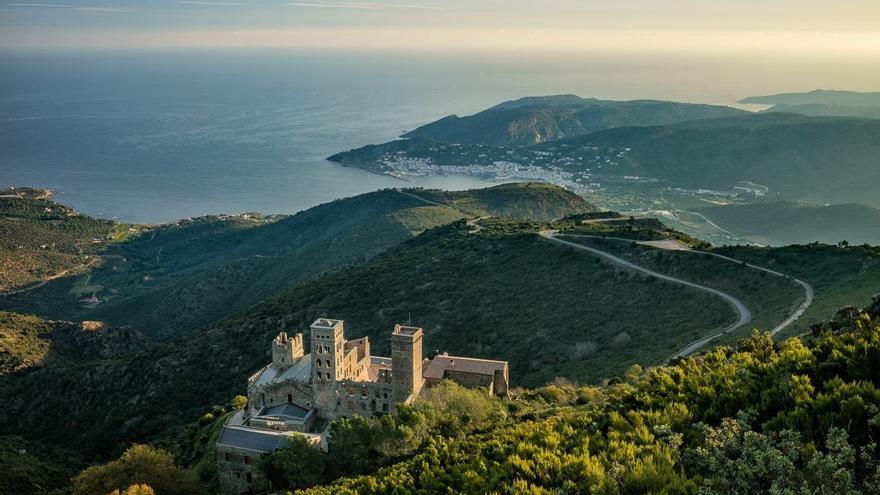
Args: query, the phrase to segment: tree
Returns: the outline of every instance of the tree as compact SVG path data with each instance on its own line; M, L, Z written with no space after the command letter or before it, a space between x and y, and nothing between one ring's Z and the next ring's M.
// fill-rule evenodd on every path
M231 404L233 408L237 410L246 408L248 402L247 397L241 395L237 395L232 399Z
M323 482L326 463L325 454L309 442L305 437L295 436L289 439L285 447L271 454L266 455L261 459L259 468L264 472L269 480L275 485L294 489L307 488Z
M148 485L144 484L136 484L130 486L123 491L117 490L112 491L109 495L155 495L155 491Z
M89 467L73 479L73 495L85 495L106 494L118 491L128 494L131 489L142 491L131 491L132 494L144 495L143 485L162 495L197 495L202 493L197 476L192 472L176 466L172 455L164 450L145 445L136 445L131 446L119 459L103 465ZM133 489L132 485L142 485Z

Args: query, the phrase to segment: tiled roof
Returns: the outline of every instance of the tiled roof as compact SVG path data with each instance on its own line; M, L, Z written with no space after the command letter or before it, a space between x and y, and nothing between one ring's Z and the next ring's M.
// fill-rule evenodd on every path
M259 412L258 416L285 416L297 419L303 419L308 415L309 410L292 403L283 404L269 407L265 407Z
M271 383L278 383L289 380L297 381L307 383L311 375L311 361L310 354L306 354L291 366L285 369L283 372L279 373L280 370L274 366L268 366L254 382L253 386L262 386Z
M290 435L286 433L231 426L223 427L217 444L231 447L259 452L273 452L285 446Z
M505 361L498 361L473 358L440 355L433 358L427 366L423 374L424 378L429 379L442 379L447 370L482 375L494 375L496 371L504 371L509 364Z

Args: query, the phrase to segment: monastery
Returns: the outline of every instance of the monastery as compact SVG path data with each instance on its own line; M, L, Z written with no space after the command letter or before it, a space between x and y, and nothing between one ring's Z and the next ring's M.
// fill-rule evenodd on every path
M466 387L483 388L490 394L507 396L510 372L507 362L454 356L443 354L425 360L423 352L423 330L417 327L396 325L390 335L391 357L372 356L368 339L345 340L343 320L319 318L311 326L308 354L302 332L292 336L282 332L271 343L272 361L249 378L247 388L248 405L225 424L217 442L218 469L222 492L231 495L266 492L270 487L258 467L260 456L284 447L291 436L304 436L317 447L326 449L329 424L332 420L357 414L367 416L393 412L398 404L410 404L427 387L447 379Z

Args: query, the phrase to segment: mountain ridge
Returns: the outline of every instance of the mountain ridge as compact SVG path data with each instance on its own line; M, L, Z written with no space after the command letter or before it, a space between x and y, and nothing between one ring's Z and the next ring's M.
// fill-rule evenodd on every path
M525 146L572 136L587 134L604 129L629 125L665 124L694 119L744 114L746 112L729 107L653 100L641 100L619 101L582 98L574 95L556 95L541 97L526 97L501 103L476 114L464 117L451 115L403 134L403 138L426 138L449 143L520 146Z

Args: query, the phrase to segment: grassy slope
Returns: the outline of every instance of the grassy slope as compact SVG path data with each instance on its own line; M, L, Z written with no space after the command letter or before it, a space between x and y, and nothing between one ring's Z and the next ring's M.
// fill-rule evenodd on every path
M753 313L753 322L737 331L735 336L747 335L754 328L770 330L785 319L799 306L804 294L803 289L792 281L770 275L765 272L745 268L741 265L714 257L684 252L668 251L645 246L635 246L619 241L570 237L569 240L606 251L637 264L661 273L697 283L729 293L743 302Z
M102 266L90 272L57 280L35 291L0 300L0 308L54 318L103 320L118 325L130 325L154 337L169 338L229 314L292 284L368 259L422 231L465 217L459 207L474 215L492 215L547 219L590 210L590 206L577 196L555 186L511 184L488 189L454 193L425 190L411 191L437 202L453 202L454 208L432 205L410 195L393 190L378 191L321 205L288 218L236 217L209 217L163 226L106 250ZM84 304L79 300L94 293L102 302L96 306Z
M796 335L809 329L810 325L828 319L840 308L851 306L858 307L880 292L880 247L853 247L845 248L816 244L791 246L780 248L764 248L740 246L718 248L715 252L785 273L808 282L815 290L814 302L804 316L782 333L780 337Z
M803 244L816 241L833 244L846 239L851 244L880 244L880 210L865 205L847 204L824 206L803 205L792 202L762 202L758 203L700 208L699 212L724 228L759 243L774 245Z
M875 440L880 430L877 411L880 404L880 345L880 312L876 302L870 314L863 314L858 321L840 321L840 333L824 332L819 338L791 339L776 346L761 334L742 341L733 347L719 347L669 366L649 370L633 369L609 387L578 387L560 383L525 393L509 407L511 415L498 421L492 428L469 435L433 435L410 458L366 476L343 479L331 485L298 492L309 495L394 493L409 494L454 491L458 493L598 493L629 494L652 493L686 494L797 493L876 493L879 470Z
M50 342L45 337L53 331L55 324L46 321L34 316L19 315L14 313L0 312L0 375L9 373L44 362L49 352Z
M105 246L109 239L123 234L125 227L114 223L77 214L72 210L47 199L47 195L35 190L21 190L19 198L0 197L0 291L26 286L68 270L74 270L88 263L88 255L96 253ZM13 191L0 189L0 196L9 196Z

